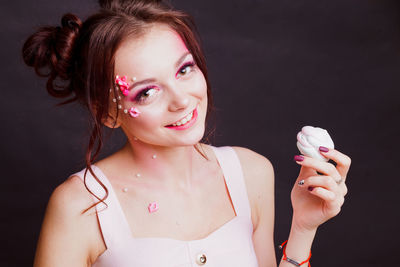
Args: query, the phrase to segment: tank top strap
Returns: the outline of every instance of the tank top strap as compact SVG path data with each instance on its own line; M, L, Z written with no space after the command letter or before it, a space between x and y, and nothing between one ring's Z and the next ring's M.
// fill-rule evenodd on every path
M104 201L107 205L107 206L102 202L96 205L96 210L101 231L107 248L111 247L131 237L131 231L115 193L109 181L103 172L96 166L92 164L92 168L97 177L104 185L108 190L108 197ZM97 196L101 199L106 195L105 189L100 185L89 171L87 171L86 180L87 187ZM86 168L75 174L83 180ZM95 202L100 201L94 196L92 196Z
M251 210L246 188L246 186L239 158L233 148L228 146L223 147L212 147L217 158L219 164L222 170L229 193L237 216L243 216L247 217L251 219Z

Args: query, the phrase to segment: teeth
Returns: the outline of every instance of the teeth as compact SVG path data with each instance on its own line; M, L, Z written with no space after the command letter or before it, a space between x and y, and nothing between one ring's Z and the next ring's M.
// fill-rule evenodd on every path
M185 124L191 120L193 116L193 112L189 113L186 117L179 121L171 125L176 126L180 126Z

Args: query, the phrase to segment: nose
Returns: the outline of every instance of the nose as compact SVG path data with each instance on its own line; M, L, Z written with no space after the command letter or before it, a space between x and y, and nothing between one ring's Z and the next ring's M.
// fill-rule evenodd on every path
M189 96L184 91L184 89L174 89L170 90L170 96L169 111L175 112L176 111L183 110L187 108L189 104Z

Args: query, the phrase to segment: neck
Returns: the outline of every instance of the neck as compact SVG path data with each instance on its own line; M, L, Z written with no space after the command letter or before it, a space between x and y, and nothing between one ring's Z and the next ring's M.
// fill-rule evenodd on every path
M190 188L192 184L193 172L194 165L200 161L197 159L204 159L196 150L194 146L166 147L150 145L139 140L133 140L128 142L122 150L124 157L129 165L134 167L134 169L144 177L151 177L159 183L166 185L178 186L182 188Z

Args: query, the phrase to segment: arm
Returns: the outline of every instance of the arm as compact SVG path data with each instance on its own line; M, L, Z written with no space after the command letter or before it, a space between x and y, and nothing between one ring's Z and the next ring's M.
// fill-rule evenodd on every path
M286 249L286 255L299 263L307 259L309 255L314 237L319 226L339 213L344 202L344 197L347 193L347 189L345 182L351 162L350 158L336 150L332 149L327 152L322 152L326 157L336 162L337 166L327 162L323 162L309 157L303 157L296 161L301 167L300 173L292 190L291 194L291 198L293 209L292 225ZM288 262L281 260L280 267L293 267L294 265ZM299 184L300 180L304 182Z
M338 214L344 201L344 196L347 192L347 188L344 182L350 166L350 158L334 149L324 154L328 158L334 160L337 164L336 169L332 164L305 157L304 161L297 163L303 166L292 190L291 197L294 212L292 220L292 224L286 248L286 255L295 261L300 262L308 258L318 226ZM273 236L274 226L274 176L272 164L261 155L244 148L235 148L240 158L245 176L248 193L252 208L252 216L254 228L253 237L253 242L258 261L260 267L276 267L276 262ZM279 267L293 267L294 265L285 261L280 261ZM304 185L298 186L299 180L305 180ZM334 181L343 178L343 182L338 184ZM315 187L312 191L307 190L309 186ZM324 174L318 176L317 171Z
M83 186L79 178L71 178L66 181L55 189L50 198L45 214L38 243L34 261L34 267L59 266L78 266L76 267L90 266L89 248L90 244L89 237L93 231L89 228L93 228L93 215L88 215L91 211L81 216L81 211L90 206L91 202L87 194L82 190Z

